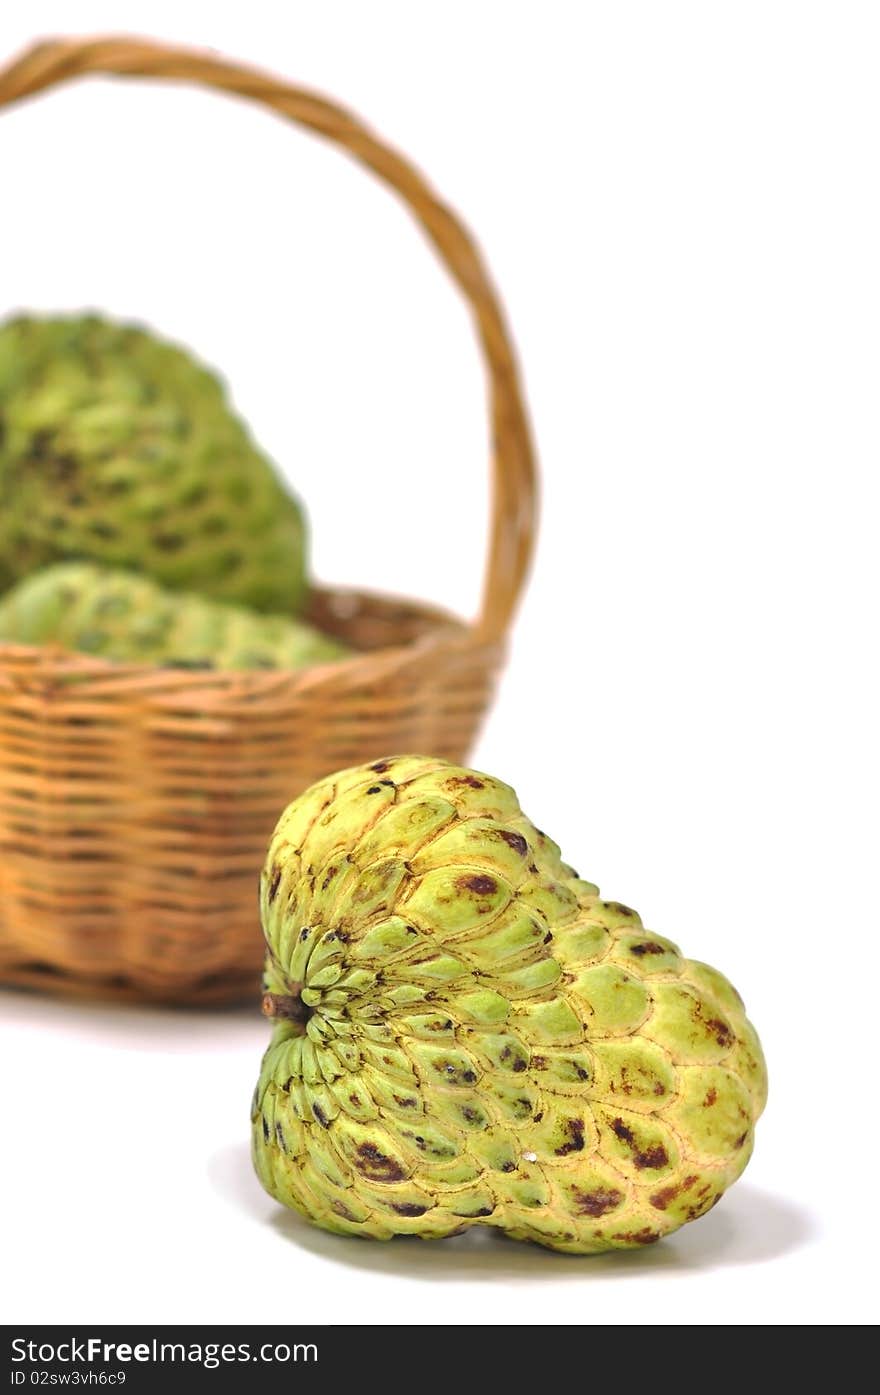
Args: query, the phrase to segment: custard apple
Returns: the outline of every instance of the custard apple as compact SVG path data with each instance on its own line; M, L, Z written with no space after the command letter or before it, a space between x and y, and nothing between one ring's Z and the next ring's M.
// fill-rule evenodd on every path
M172 589L195 590L214 598L269 611L295 613L305 594L305 532L302 511L230 407L219 379L179 348L138 327L111 323L93 317L53 319L17 318L0 327L0 589L52 561L77 558L140 571Z
M765 1096L765 1069L759 1042L735 990L717 970L683 957L673 942L645 928L633 909L608 900L561 861L558 847L524 817L512 788L486 775L436 759L403 755L345 771L313 786L285 810L274 833L261 882L261 912L267 947L264 1008L274 1027L252 1103L253 1155L258 1176L270 1194L328 1231L384 1239L404 1233L439 1239L480 1223L553 1249L581 1253L647 1245L706 1212L746 1167Z
M145 577L88 563L70 562L43 569L20 583L0 599L0 641L34 645L53 644L115 660L202 669L294 669L342 658L350 652L340 643L303 622L286 616L271 616L189 594L166 591Z

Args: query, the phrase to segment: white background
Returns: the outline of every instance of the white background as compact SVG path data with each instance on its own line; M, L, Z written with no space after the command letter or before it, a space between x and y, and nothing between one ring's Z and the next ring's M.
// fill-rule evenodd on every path
M267 1031L256 1012L192 1014L67 1005L5 992L1 998L5 1320L673 1323L866 1322L876 1315L877 845L877 497L880 343L880 16L872 3L393 3L31 3L0 16L0 54L9 55L38 33L127 29L215 47L336 95L413 156L477 231L503 292L519 345L544 468L541 544L499 700L474 762L516 784L526 809L603 890L638 907L649 925L724 969L741 989L767 1048L772 1094L747 1176L712 1214L648 1253L576 1260L475 1233L443 1245L371 1245L314 1232L263 1196L247 1163L247 1106ZM467 317L406 215L379 186L334 151L255 110L200 93L90 81L0 115L0 308L97 305L185 339L224 369L256 431L310 503L319 576L426 595L469 614L479 589L486 524L486 432L481 371Z

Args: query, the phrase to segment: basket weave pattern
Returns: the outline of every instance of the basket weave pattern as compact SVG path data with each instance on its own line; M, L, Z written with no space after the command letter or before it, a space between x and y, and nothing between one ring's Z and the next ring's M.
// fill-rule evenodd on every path
M467 232L408 162L381 143L349 113L313 93L207 55L130 39L51 41L34 48L0 74L0 107L77 76L94 73L188 81L253 100L339 144L391 186L410 208L470 305L487 366L493 431L493 512L489 556L481 612L472 626L423 603L347 590L315 589L308 618L361 650L354 659L297 673L192 673L116 664L53 650L0 645L0 982L66 993L181 1002L226 1002L256 992L262 958L255 886L269 835L282 807L311 782L337 768L402 750L464 760L489 704L503 659L504 639L527 571L534 530L535 472L530 436L507 329L492 283Z

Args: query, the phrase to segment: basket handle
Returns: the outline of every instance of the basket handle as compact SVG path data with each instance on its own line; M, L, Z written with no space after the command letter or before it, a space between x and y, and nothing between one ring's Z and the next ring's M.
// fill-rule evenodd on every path
M0 108L69 79L94 73L183 81L231 93L256 102L342 146L394 190L408 206L471 308L486 364L490 387L493 443L491 536L477 631L488 641L500 639L509 625L525 580L533 548L536 508L536 464L511 338L497 294L473 240L454 213L434 195L420 174L407 160L384 144L346 110L308 90L282 82L259 71L194 50L125 37L95 39L59 39L38 43L0 72Z

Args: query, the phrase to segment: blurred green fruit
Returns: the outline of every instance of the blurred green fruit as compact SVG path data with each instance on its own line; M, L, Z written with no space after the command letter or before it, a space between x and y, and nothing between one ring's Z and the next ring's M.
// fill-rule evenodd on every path
M114 660L209 669L296 669L345 657L350 651L343 645L302 622L283 616L270 616L188 594L166 591L144 577L87 563L62 563L32 575L0 599L0 641L34 645L52 644Z
M228 403L219 380L181 349L140 328L91 318L17 318L0 327L0 588L56 560L83 559L142 572L170 589L189 590L256 609L294 613L305 595L305 529L301 510Z

